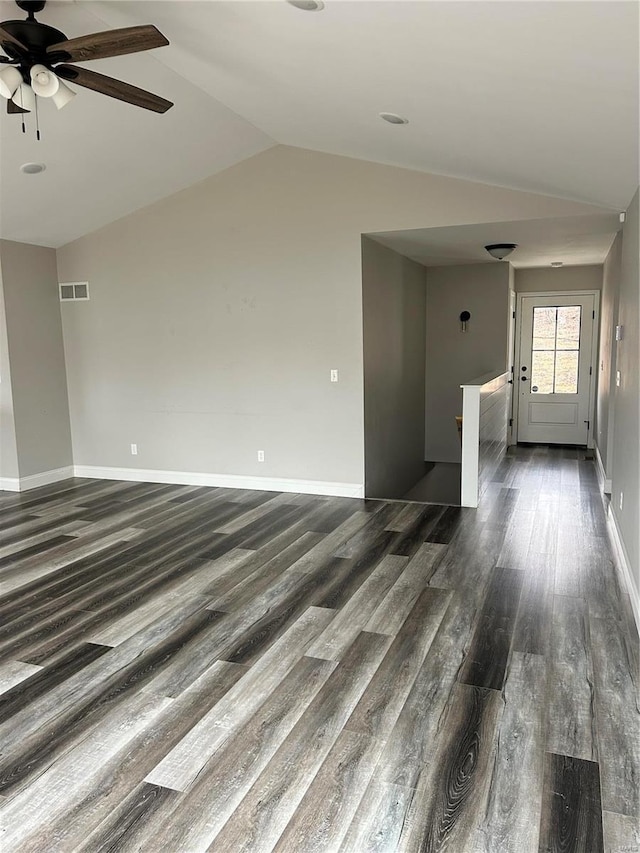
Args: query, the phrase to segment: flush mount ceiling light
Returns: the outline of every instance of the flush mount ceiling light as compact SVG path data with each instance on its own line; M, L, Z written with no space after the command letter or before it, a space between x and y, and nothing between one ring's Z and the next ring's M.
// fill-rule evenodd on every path
M23 114L22 126L25 131L24 114L34 112L36 119L36 135L39 140L37 98L51 99L59 110L76 95L62 80L66 80L119 100L162 114L173 105L170 101L128 84L82 67L76 67L73 63L124 55L168 45L168 40L152 25L136 26L96 33L69 39L60 31L36 20L35 15L45 7L47 0L16 0L16 5L27 13L27 20L11 20L0 23L0 47L6 55L0 55L0 62L7 66L0 71L0 96L7 98L7 112Z
M306 11L320 11L324 9L324 3L320 0L287 0L288 3L296 8Z
M499 244L489 244L484 247L487 252L494 258L498 260L503 260L513 252L517 248L517 244L511 243L501 243Z
M557 268L563 266L563 262L559 261L555 261L550 263L551 267Z
M20 171L26 174L38 174L44 171L46 168L45 164L41 163L30 162L24 164L20 166Z
M389 123L397 125L404 125L409 123L407 119L399 115L392 113L386 112L382 112L378 114L380 118Z

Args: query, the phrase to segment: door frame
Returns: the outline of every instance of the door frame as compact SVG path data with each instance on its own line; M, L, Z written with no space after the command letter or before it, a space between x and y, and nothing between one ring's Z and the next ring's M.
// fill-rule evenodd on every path
M521 365L520 355L523 311L523 299L527 297L551 297L594 296L594 314L592 330L591 351L591 378L589 394L588 415L589 424L587 434L587 448L595 448L594 430L595 404L598 373L595 368L598 362L598 343L600 330L599 325L600 290L576 290L558 291L517 292L516 319L516 329L514 343L513 363L514 367L513 382L519 377ZM514 444L517 443L518 429L518 402L519 396L514 390L512 401L512 433Z

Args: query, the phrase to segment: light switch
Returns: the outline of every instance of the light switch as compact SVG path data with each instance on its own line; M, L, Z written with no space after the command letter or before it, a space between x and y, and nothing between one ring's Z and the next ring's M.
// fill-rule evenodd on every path
M620 387L621 383L621 373L620 371L616 371L616 386L619 387Z

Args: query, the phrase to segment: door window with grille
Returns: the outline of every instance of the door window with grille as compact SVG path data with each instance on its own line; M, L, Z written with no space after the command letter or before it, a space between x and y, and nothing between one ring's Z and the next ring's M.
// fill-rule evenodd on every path
M546 306L533 308L533 325L531 363L531 392L543 394L577 394L578 390L581 318L582 309L579 304L569 306Z

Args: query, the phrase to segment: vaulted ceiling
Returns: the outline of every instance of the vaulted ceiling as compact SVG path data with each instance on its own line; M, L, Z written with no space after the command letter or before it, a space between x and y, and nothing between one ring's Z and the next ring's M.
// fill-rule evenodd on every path
M58 246L276 144L286 144L592 203L612 210L624 210L638 185L638 8L637 2L483 2L452 2L389 0L326 0L323 12L303 12L283 0L140 0L99 0L51 3L37 17L72 36L118 27L154 22L172 44L151 52L90 63L86 66L175 100L175 107L163 116L147 112L84 89L62 112L45 102L39 114L43 139L37 143L31 126L23 136L18 116L0 115L0 233L5 238ZM0 21L25 17L12 2L0 0ZM21 174L18 166L28 161L45 162L47 171L35 176ZM383 110L408 117L407 125L393 126L378 118Z

